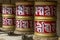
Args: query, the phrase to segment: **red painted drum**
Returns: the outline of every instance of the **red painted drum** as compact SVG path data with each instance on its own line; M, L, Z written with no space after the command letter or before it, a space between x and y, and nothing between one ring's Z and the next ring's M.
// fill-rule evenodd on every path
M35 8L34 21L34 34L40 36L56 36L56 15L57 17L56 13L57 15L56 11L56 7L57 3L55 2L35 2Z
M33 24L31 20L16 20L16 27L17 29L15 30L20 31L18 30L23 31L32 31L32 24Z
M35 2L35 19L55 19L57 14L56 12L56 8L57 4L56 2Z
M35 29L34 27L35 31L35 35L42 36L56 36L56 21L46 20L36 20L34 21L34 25Z
M2 26L4 31L13 31L15 27L14 28L14 24L15 26L14 21L15 16L14 11L14 5L10 4L3 4L2 7L2 18L3 16L2 21L3 19Z
M16 30L15 28L16 32L14 33L20 32L17 34L28 34L33 33L33 25L32 27L33 23L33 8L34 10L33 6L33 2L16 2Z

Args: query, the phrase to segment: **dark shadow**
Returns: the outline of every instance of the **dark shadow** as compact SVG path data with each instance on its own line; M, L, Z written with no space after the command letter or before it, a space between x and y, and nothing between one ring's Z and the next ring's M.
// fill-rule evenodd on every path
M22 39L25 40L33 40L33 36L28 36L24 35Z
M0 30L1 32L2 24L2 4L0 2Z

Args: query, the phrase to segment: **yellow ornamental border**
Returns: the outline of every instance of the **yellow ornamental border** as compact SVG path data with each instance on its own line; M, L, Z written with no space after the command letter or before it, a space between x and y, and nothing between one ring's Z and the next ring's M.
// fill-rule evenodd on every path
M47 1L43 2L44 1L40 2L35 2L35 5L57 5L57 2L53 1L54 2L45 2Z
M33 34L33 31L19 31L15 30L14 33L19 34Z
M12 28L8 29L10 28L6 29L8 28L2 28L3 31L13 31L16 30Z
M56 20L56 18L54 17L41 17L35 16L34 20L35 19L36 20L41 19L45 19Z
M2 28L9 29L13 29L15 27L13 26L2 26Z
M6 6L9 7L7 6L11 7L15 5L10 4L2 4L2 6Z
M18 20L22 19L23 20L32 20L34 18L31 16L16 16L17 21Z
M33 29L31 28L17 28L14 30L19 31L33 31Z
M34 35L41 36L56 36L56 33L39 33L35 32Z
M33 5L33 2L16 2L16 5Z
M31 18L27 19L29 18L16 18L16 20L34 20Z
M10 15L4 15L2 14L3 19L4 17L9 18L14 18L16 16L11 14L12 15L8 14Z
M36 21L57 21L55 20L49 20L51 19L47 20L43 19L45 20L33 20Z

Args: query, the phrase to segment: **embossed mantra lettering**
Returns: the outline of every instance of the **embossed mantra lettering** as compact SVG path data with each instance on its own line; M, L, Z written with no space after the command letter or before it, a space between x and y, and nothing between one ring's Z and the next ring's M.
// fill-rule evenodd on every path
M13 19L3 18L3 25L7 25L5 26L9 25L13 25Z
M3 14L12 14L12 8L5 7L4 6L2 10Z
M53 33L56 31L55 26L56 28L56 24L53 22L51 23L47 22L49 23L43 22L35 22L35 28L36 32L43 33L49 33L53 32Z
M36 7L35 8L35 15L38 16L55 16L56 12L56 7L54 6L43 6L39 7L40 6Z
M27 16L25 15L32 15L33 11L32 13L33 7L31 6L32 7L26 6L28 7L24 6L17 6L16 9L16 15L21 15L19 16L23 15Z
M16 23L16 27L19 28L31 28L33 24L32 25L32 21L27 20L29 21L25 20L17 20Z

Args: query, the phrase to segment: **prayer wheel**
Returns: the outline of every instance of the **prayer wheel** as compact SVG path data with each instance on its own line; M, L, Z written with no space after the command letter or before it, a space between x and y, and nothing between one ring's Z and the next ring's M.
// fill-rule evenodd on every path
M36 1L34 7L35 5L35 9L34 20L34 35L43 36L56 36L56 15L57 17L56 13L57 15L56 10L57 3L55 1L51 2L47 1L42 1L40 2Z
M15 16L16 20L16 25L15 23L16 27L15 32L17 34L29 34L33 33L33 11L34 7L33 6L33 2L23 1L19 2L16 2L16 18Z
M14 5L12 4L2 4L2 18L3 22L2 23L2 27L4 31L14 31L15 27L14 20L15 22L15 16L14 9Z

